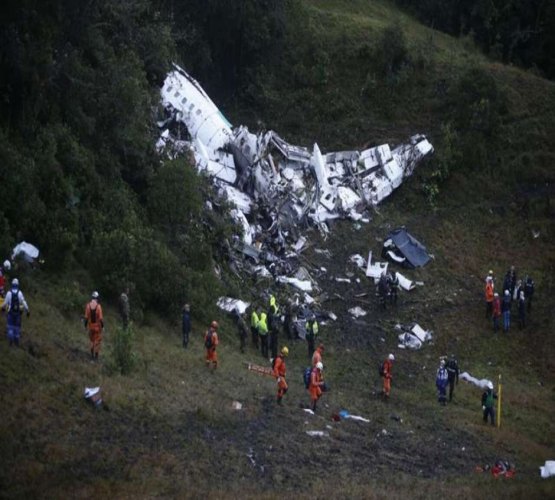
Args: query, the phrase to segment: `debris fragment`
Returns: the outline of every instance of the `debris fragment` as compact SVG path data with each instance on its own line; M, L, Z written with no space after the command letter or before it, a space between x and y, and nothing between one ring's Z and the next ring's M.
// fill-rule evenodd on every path
M363 310L360 306L357 306L348 310L349 313L356 318L361 317L363 317L367 315L367 312Z
M244 314L247 308L249 307L250 303L241 300L228 297L220 297L217 302L218 307L223 310L230 312L236 311L240 314Z
M540 474L542 478L547 478L555 475L555 461L546 461L544 466L540 466Z
M414 324L410 326L404 326L399 324L394 327L403 332L398 337L400 343L398 347L403 349L406 348L414 350L420 349L424 343L432 341L432 332L424 329L417 324Z
M320 431L312 430L310 431L305 431L306 434L312 437L328 437L329 435L330 434L326 431Z
M243 406L242 403L241 403L237 401L233 401L231 406L233 410L242 410Z
M387 257L395 262L404 264L409 267L421 267L426 265L432 258L427 252L426 247L417 240L403 228L399 228L389 233L384 243L382 251L382 256Z
M15 246L12 251L12 260L19 256L23 258L26 262L30 263L34 263L38 258L40 252L38 248L31 244L24 241L22 241Z
M97 408L101 406L103 402L101 395L101 391L100 387L86 387L84 391L84 397L87 401L91 403Z
M370 420L361 416L356 415L352 415L346 410L341 410L338 414L341 420L342 419L349 419L364 422L369 424Z

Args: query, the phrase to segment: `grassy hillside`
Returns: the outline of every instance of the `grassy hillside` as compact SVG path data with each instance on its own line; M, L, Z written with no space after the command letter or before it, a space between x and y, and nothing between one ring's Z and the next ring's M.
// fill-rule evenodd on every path
M117 318L110 305L101 363L89 361L87 336L79 320L92 278L81 273L55 278L38 271L22 275L23 288L32 309L32 318L24 320L22 349L12 349L0 341L2 418L0 422L0 490L4 498L127 497L242 497L415 498L491 496L495 498L548 497L555 493L554 480L540 480L538 466L554 458L555 342L552 335L555 288L555 229L551 201L553 177L555 85L520 70L490 62L465 43L422 27L386 2L306 1L301 4L308 31L298 32L298 66L292 74L270 75L249 108L240 100L221 107L234 123L256 124L259 119L293 141L309 144L316 139L324 150L358 148L370 143L404 140L410 133L428 132L440 158L443 151L442 125L456 121L460 78L475 67L492 77L507 99L492 164L475 165L465 155L440 182L432 206L422 191L438 164L431 161L373 214L371 224L336 223L329 239L323 242L316 231L310 234L312 245L302 257L308 269L328 268L319 281L328 297L321 306L336 313L339 319L322 326L326 372L332 391L323 396L316 417L302 411L309 401L300 378L307 361L305 343L292 342L287 363L290 388L282 407L275 406L275 381L247 372L244 362L262 360L252 348L240 355L234 325L221 317L221 365L215 373L204 368L201 336L207 325L195 323L190 349L182 350L176 318L148 314L135 328L136 368L130 376L117 375L111 361ZM351 253L379 253L384 235L397 225L406 225L436 257L425 269L405 272L409 277L424 281L425 287L401 295L398 307L379 312L367 279L347 262ZM499 282L508 266L515 265L519 274L530 273L536 281L536 301L527 329L495 336L483 316L482 279L491 267ZM504 379L503 426L498 430L482 424L479 390L461 381L452 404L442 409L436 402L434 379L439 355L457 353L461 367L479 378ZM411 63L397 79L381 78L375 56L383 31L393 23L403 27ZM434 343L414 353L397 349L395 323L415 321L434 331ZM380 386L375 367L389 351L396 354L392 395L387 405L376 396ZM516 479L495 481L489 474L477 474L474 467L491 463L504 457L517 465ZM84 386L102 385L104 409L95 411L81 399ZM331 415L342 409L369 418L371 423L332 420ZM249 300L268 283L245 283L243 299ZM337 283L333 278L349 272L362 279L360 284ZM355 304L370 313L355 322L347 312ZM320 438L308 436L306 430L321 430L329 434ZM328 248L331 258L315 253L315 248ZM232 401L242 402L243 410L232 410Z

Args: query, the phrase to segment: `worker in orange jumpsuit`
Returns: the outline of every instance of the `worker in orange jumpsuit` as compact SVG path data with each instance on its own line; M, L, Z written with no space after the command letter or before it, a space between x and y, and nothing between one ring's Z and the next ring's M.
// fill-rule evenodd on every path
M216 321L212 321L210 327L207 331L204 338L206 351L206 355L205 360L207 368L212 364L216 369L218 364L218 359L216 349L219 343L218 334L217 335L218 324Z
M395 359L393 354L389 354L388 358L384 361L383 366L383 395L385 399L388 399L390 395L392 374L392 370L393 362Z
M494 291L494 287L493 278L488 276L485 287L486 312L486 318L491 319L493 311Z
M276 358L273 369L273 374L276 379L278 388L277 393L277 403L281 404L282 399L288 389L288 386L285 378L286 376L286 372L285 357L287 357L289 353L288 347L284 346L281 350L280 354Z
M91 358L94 360L98 360L100 348L102 340L102 332L104 327L103 318L103 313L102 308L99 302L99 294L95 290L92 294L91 300L86 304L84 323L89 334Z
M314 368L318 362L322 362L323 364L323 360L322 356L324 351L324 345L320 343L316 350L315 350L313 355L312 358L312 367Z
M312 409L315 413L318 399L321 397L323 391L322 388L325 384L322 373L323 369L323 365L320 360L312 370L310 379L309 390L311 398L312 405Z

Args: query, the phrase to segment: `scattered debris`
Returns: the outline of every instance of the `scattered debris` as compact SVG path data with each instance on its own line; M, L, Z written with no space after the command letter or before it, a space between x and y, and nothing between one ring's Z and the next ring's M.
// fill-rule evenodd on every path
M271 367L266 367L248 362L244 362L248 370L258 374L261 375L269 376L273 377L273 372Z
M480 380L476 378L471 376L468 372L464 372L459 375L459 378L475 385L481 389L485 390L491 382L490 380L486 379L480 379Z
M338 414L339 418L342 419L348 419L365 422L365 423L369 423L371 421L370 420L361 416L356 415L352 415L346 410L341 410Z
M306 292L318 287L311 277L299 276L299 253L307 246L307 237L300 233L304 227L315 226L325 239L330 230L326 221L341 218L348 218L362 222L369 222L368 210L378 204L412 174L418 163L433 152L433 147L423 135L415 135L406 143L393 148L386 144L364 150L323 153L316 143L311 149L289 144L273 130L252 134L245 126L232 127L197 81L175 64L174 69L168 74L161 91L161 99L167 114L166 119L160 121L161 133L157 146L159 152L172 157L193 152L197 169L210 175L220 195L234 206L231 214L242 231L229 242L235 272L271 278ZM357 256L356 265L364 268L364 258ZM328 250L314 249L330 259L331 255ZM337 278L349 284L348 278Z
M31 244L24 241L22 241L15 246L12 251L12 261L19 257L23 258L27 262L33 264L38 258L40 252L38 248Z
M367 315L367 312L363 310L360 306L357 306L348 310L349 313L356 318L361 317L363 317Z
M241 300L228 297L220 297L217 302L218 307L223 310L230 312L236 311L240 314L244 314L246 310L250 305L250 303Z
M501 476L508 479L513 478L516 473L516 470L514 465L505 460L497 460L493 466L490 466L489 464L482 466L477 466L476 469L477 472L484 472L491 471L491 474L496 478Z
M305 408L304 407L303 411L312 415L314 415L315 414L313 410Z
M555 475L555 461L546 461L544 466L540 466L540 474L542 478L547 478Z
M410 326L405 326L398 324L394 327L403 332L398 336L400 343L398 347L402 349L408 348L414 350L420 349L424 343L431 342L432 340L432 332L424 329L417 324L414 324Z
M432 258L427 252L426 247L409 234L405 228L399 228L389 233L384 243L382 251L382 257L389 258L395 262L400 263L408 267L421 267L426 265Z
M358 254L353 254L355 255L350 256L349 261L357 265L357 267L361 268L365 268L366 266L366 261L362 256Z
M316 431L312 430L310 431L305 431L306 434L312 437L328 437L329 435L330 434L326 431Z
M103 402L101 394L101 391L100 387L86 387L84 391L84 398L98 409L101 406Z
M233 401L231 407L234 410L242 410L243 406L242 403L241 403L237 401Z

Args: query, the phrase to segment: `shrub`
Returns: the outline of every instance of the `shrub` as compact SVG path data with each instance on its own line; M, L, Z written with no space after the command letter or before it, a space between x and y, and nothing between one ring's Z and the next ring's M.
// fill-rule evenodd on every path
M134 333L132 325L129 325L128 328L117 327L114 332L112 356L113 369L123 375L128 375L133 369L136 363L137 359L136 353L133 350Z

